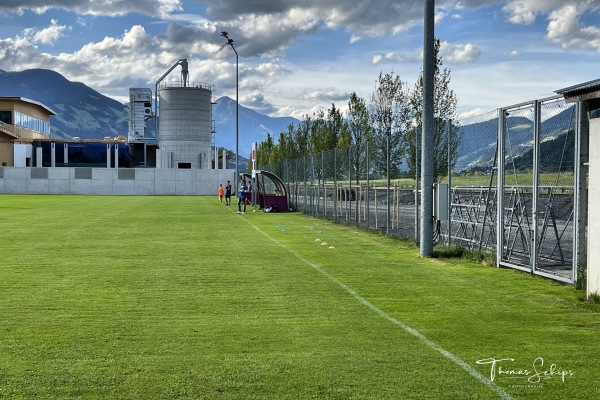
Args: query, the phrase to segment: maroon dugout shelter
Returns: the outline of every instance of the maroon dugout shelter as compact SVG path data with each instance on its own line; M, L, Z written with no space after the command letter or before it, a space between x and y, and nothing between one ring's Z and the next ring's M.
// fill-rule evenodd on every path
M243 173L242 176L248 182L256 185L256 187L252 187L252 199L256 199L256 203L262 210L270 206L274 206L277 212L285 212L289 210L288 193L285 185L279 177L269 171L257 170L255 171L255 179L252 179L252 175L248 173Z

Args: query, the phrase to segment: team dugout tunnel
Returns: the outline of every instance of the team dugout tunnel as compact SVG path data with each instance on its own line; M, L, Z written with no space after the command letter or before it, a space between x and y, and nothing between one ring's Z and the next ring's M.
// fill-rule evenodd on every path
M257 205L263 210L267 207L275 207L275 211L280 212L284 212L289 210L288 193L285 185L281 179L271 172L259 170L255 170L255 179L253 180L251 174L247 173L242 174L243 179L250 185L256 184L256 187L252 187L253 195L257 196L255 203Z

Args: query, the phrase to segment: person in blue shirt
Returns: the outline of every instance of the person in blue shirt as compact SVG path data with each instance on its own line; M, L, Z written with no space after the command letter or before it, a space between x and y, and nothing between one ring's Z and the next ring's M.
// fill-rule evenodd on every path
M240 187L238 193L238 209L237 214L244 214L246 210L246 203L245 201L248 188L246 184L245 180L241 180L240 185ZM243 203L243 212L241 206Z

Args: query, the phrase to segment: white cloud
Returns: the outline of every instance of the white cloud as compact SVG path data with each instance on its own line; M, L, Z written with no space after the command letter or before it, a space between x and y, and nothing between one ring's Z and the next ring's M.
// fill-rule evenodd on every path
M353 34L354 35L351 35L349 42L351 44L358 42L361 40L362 40L362 36Z
M514 24L532 24L539 17L544 15L548 17L547 36L548 40L563 47L595 48L600 53L600 26L596 25L585 26L580 21L580 16L600 13L600 3L596 0L510 0L503 8L509 21Z
M268 78L272 78L278 76L282 76L291 74L291 71L284 68L281 64L281 60L273 60L273 62L262 63L258 65L255 69L255 71L263 76Z
M316 90L304 93L301 97L306 100L326 102L327 103L333 103L341 101L348 100L350 96L350 93L336 91L335 88L330 88L328 89L320 90Z
M600 27L596 26L585 26L580 23L579 16L585 11L585 7L579 7L572 5L566 5L552 12L549 17L550 21L547 30L547 37L551 42L559 44L564 48L570 47L591 48L595 49L600 54Z
M106 37L100 42L87 44L77 51L70 53L62 53L55 55L39 52L29 37L18 36L13 39L0 40L0 62L7 70L20 70L32 68L43 68L52 69L59 72L72 80L81 81L106 95L116 98L120 97L127 93L128 87L139 86L153 86L153 82L180 58L179 54L170 52L162 48L161 41L148 35L142 26L134 26L119 37Z
M249 15L240 18L225 22L218 29L228 31L234 39L240 43L238 51L246 56L276 57L284 53L290 45L296 41L300 36L312 33L319 27L319 19L313 10L292 9L283 14Z
M7 13L12 13L21 14L26 10L31 10L39 14L43 14L50 9L59 9L70 10L80 14L101 16L121 16L133 13L139 13L144 15L157 16L163 17L182 9L182 0L3 0L0 4L0 14Z
M293 106L288 105L280 108L276 111L275 116L286 117L290 116L295 118L301 120L307 115L307 111L305 109L301 109Z
M488 110L484 110L480 108L476 108L466 111L465 111L457 115L457 120L462 121L467 120L467 119L479 116L484 113L490 111Z
M509 21L514 24L530 24L534 22L537 17L561 6L567 3L581 3L581 0L509 0L503 8L504 11L507 15ZM586 3L588 0L584 0Z
M399 53L392 51L391 51L384 54L376 54L372 59L372 64L376 65L382 63L387 62L391 62L395 63L402 62L408 59L409 58Z
M417 2L410 0L356 0L351 3L334 0L264 0L259 2L253 1L225 0L206 0L208 13L216 18L226 21L234 21L238 24L246 19L255 15L269 15L281 20L285 18L302 29L302 24L294 23L294 21L302 21L302 15L311 15L315 23L319 24L323 23L333 29L343 29L349 32L362 34L370 36L381 36L403 32L418 23L422 18L423 6Z
M0 39L0 63L2 63L4 69L8 70L15 69L20 69L19 66L26 65L32 60L36 62L35 66L39 68L39 54L35 45L28 39L22 36L18 36L14 38Z
M251 108L260 113L265 114L270 114L276 112L276 110L273 105L266 101L262 93L252 93L243 96L240 100L240 104L242 104L247 107Z
M36 32L33 36L33 42L38 43L47 44L45 45L52 44L62 36L63 32L70 30L71 29L64 25L58 25L58 21L54 19L51 20L51 25L48 27Z
M440 43L440 55L444 61L455 63L468 63L473 61L480 57L482 53L480 49L474 45L469 43L467 44L460 44L454 45L444 41Z
M547 31L547 38L550 42L566 47L593 48L600 52L600 24L584 26L579 19L584 15L588 16L593 15L593 20L598 21L598 15L600 11L600 2L596 0L507 0L503 1L497 0L463 0L455 3L454 8L458 10L475 9L495 4L503 4L502 9L508 22L519 25L532 25L537 19L544 18L548 20ZM441 1L448 6L452 3Z
M73 11L82 27L92 23L97 15L114 16L136 13L155 17L146 27L136 26L117 33L105 32L106 37L95 38L77 50L55 54L41 53L37 45L54 43L54 49L70 28L53 21L45 29L31 28L11 38L0 38L0 64L3 69L51 68L73 80L81 81L114 98L125 95L129 86L150 85L180 58L189 58L191 79L215 85L217 91L235 94L235 56L229 47L217 53L223 42L218 33L224 29L229 32L240 55L240 93L242 101L259 109L278 109L271 114L301 116L312 108L327 108L334 102L344 104L353 90L366 98L374 86L378 68L393 66L409 83L418 75L421 65L417 62L422 41L413 46L410 36L421 31L423 4L412 0L356 0L350 3L337 0L273 0L251 1L229 0L203 0L200 9L208 9L207 15L194 14L185 0L6 0L0 2L0 13L30 9L40 13L53 7ZM559 46L600 49L600 33L597 24L598 0L437 0L438 20L448 17L451 24L460 26L465 35L470 34L470 10L477 9L486 15L502 10L507 21L520 24L548 22L547 39L558 54ZM481 65L493 53L487 38L473 36L467 43L443 43L442 54L444 61L453 62L453 84L459 68ZM298 42L324 46L318 37L322 32L330 34L333 29L339 44L327 42L326 46L347 46L328 50L315 47L314 56L302 48L307 54L288 54L288 50ZM523 62L530 51L507 50L517 47L513 42L497 50L512 59L503 59L508 63ZM509 100L515 96L514 89L505 94ZM489 77L487 70L481 80L485 84ZM463 77L467 85L473 74ZM499 83L506 77L499 74L496 78ZM301 57L303 65L292 65ZM73 31L79 27L73 18ZM498 84L498 90L506 90L504 85ZM539 74L532 74L532 79L539 79ZM163 25L164 32L155 33Z

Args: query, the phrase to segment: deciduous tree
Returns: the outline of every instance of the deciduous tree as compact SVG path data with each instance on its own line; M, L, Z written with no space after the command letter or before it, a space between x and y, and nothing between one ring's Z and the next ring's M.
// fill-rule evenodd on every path
M383 175L387 175L388 159L389 154L390 178L398 177L401 163L403 159L405 146L405 136L411 116L411 109L406 84L393 72L385 74L381 72L374 91L371 96L371 100L369 113L373 130L373 134L376 156L373 161L378 171Z
M460 143L459 126L453 122L451 126L449 121L455 120L457 100L454 91L450 89L451 72L448 68L441 69L443 61L439 54L440 46L440 40L436 39L434 48L435 54L434 83L434 181L438 181L440 176L447 176L448 166L448 139L450 143L450 168L454 166L458 153L457 149ZM415 142L420 136L420 128L422 121L423 93L423 75L422 70L419 78L410 96L410 100L414 117L414 127L408 133L407 139L408 151L407 157L410 173L415 174L416 158L421 156L415 152L416 146Z

